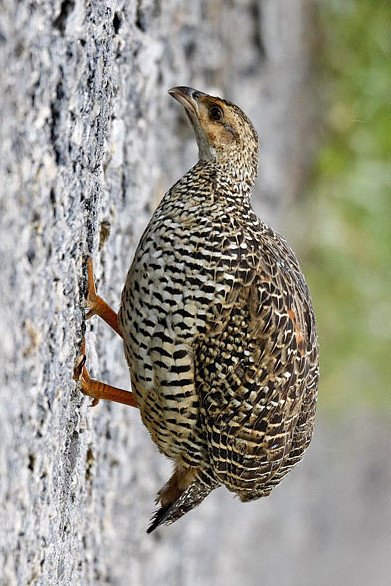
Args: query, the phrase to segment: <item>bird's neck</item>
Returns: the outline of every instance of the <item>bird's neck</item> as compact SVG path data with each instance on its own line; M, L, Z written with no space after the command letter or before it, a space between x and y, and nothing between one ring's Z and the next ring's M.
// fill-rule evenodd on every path
M238 158L232 157L226 161L204 161L200 160L198 164L202 167L205 173L210 174L212 180L216 182L222 192L241 202L249 202L257 173L257 161L251 161L246 165Z

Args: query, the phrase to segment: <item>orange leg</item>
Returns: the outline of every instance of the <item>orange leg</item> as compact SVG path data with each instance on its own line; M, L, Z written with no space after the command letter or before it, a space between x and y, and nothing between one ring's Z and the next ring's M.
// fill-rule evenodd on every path
M90 319L94 315L98 315L102 319L123 339L123 335L119 328L118 319L118 315L101 297L96 294L93 271L93 263L90 257L87 262L88 283L87 288L86 305L89 311L86 316L86 319Z
M85 340L83 340L81 352L74 370L74 379L80 382L81 391L86 395L92 397L93 399L91 406L96 406L100 399L108 400L124 404L135 407L137 406L134 396L132 392L120 389L90 378L88 371L85 365L86 358L85 353Z
M136 401L132 392L120 389L90 378L88 371L85 365L86 360L85 349L85 340L83 340L81 351L74 370L74 379L80 382L81 391L86 395L93 398L92 406L98 405L99 399L109 400L132 406L137 407ZM86 301L86 305L89 311L86 316L86 320L90 318L94 315L98 315L123 339L123 335L119 328L118 320L118 316L102 298L96 294L93 272L93 264L91 259L88 259L87 264L88 279Z

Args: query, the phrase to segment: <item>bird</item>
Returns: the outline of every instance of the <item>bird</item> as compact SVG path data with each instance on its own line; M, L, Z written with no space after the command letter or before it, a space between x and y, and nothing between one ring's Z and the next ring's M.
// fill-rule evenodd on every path
M308 286L296 256L284 238L256 216L250 203L258 168L258 135L250 120L239 107L228 101L185 86L169 89L169 94L182 105L194 131L200 159L165 195L153 215L139 242L123 288L119 312L115 313L95 291L92 259L87 262L88 281L86 301L88 319L96 313L123 338L124 352L129 367L132 392L118 389L90 378L87 368L84 341L73 377L80 382L82 392L97 401L102 398L137 407L154 443L174 464L173 474L157 495L158 506L147 532L174 522L198 505L217 487L224 486L245 502L266 496L301 459L312 438L319 380L319 352L315 316Z

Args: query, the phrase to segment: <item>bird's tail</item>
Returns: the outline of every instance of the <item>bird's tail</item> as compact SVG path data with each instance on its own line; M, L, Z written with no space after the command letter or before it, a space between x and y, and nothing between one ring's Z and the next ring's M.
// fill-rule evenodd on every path
M217 482L207 474L203 474L198 470L190 475L192 482L185 487L181 486L183 477L182 471L176 470L169 481L158 494L157 502L161 502L161 507L156 511L146 532L150 533L163 524L169 525L176 521L187 512L199 505L210 492L218 486ZM189 474L185 475L189 479Z

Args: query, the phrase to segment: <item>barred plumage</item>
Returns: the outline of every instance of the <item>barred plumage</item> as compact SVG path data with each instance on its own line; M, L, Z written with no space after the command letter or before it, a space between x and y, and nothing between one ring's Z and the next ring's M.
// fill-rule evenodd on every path
M265 496L300 459L312 436L318 380L318 348L314 314L307 285L297 260L285 240L257 218L251 207L250 196L257 169L257 135L250 121L236 105L181 86L169 92L184 105L196 134L200 155L200 161L170 189L155 212L140 242L126 280L119 315L119 326L124 338L125 355L129 365L133 390L142 419L160 450L175 461L175 471L171 481L158 493L161 505L150 530L162 523L172 522L199 503L213 488L223 484L245 501Z
M118 316L95 292L91 259L88 264L87 318L98 314L122 337L132 383L132 393L92 380L85 366L84 345L73 376L81 382L81 390L96 401L102 398L138 407L143 421L159 449L175 462L174 474L157 495L161 508L157 511L148 532L163 523L172 523L198 504L216 487L223 485L246 501L265 496L301 458L312 437L318 385L318 350L315 318L308 288L297 260L285 240L257 218L251 207L250 197L258 166L258 137L250 121L238 107L228 102L185 87L169 90L184 106L195 132L199 149L199 162L170 189L155 212L141 239L125 283Z

